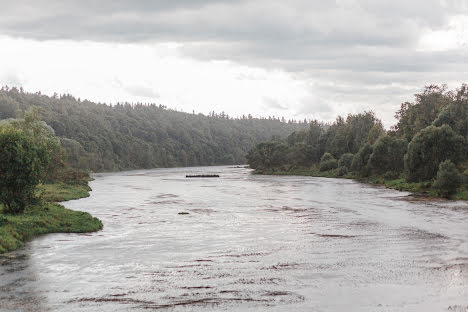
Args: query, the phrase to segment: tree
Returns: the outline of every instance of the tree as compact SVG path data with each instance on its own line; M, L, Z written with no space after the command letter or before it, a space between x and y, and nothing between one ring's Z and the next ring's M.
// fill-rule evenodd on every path
M439 195L447 198L451 195L456 192L457 189L461 182L461 177L459 172L454 164L449 160L447 160L441 163L440 163L437 174L437 177L432 186L438 191Z
M366 143L360 148L358 152L354 155L351 167L352 171L353 171L362 177L365 177L369 175L368 165L368 161L370 156L371 155L373 150L372 146L368 143Z
M320 171L326 171L330 170L335 169L338 167L338 163L336 159L334 158L332 154L328 153L325 153L322 157L320 163Z
M12 119L8 120L7 124L12 127L21 131L31 138L34 144L39 145L44 145L49 152L50 158L46 176L49 181L54 181L58 180L60 174L64 168L65 151L62 149L60 141L55 135L54 130L40 118L40 109L34 105L24 113L20 111L18 114L17 119Z
M0 159L0 201L4 206L4 212L15 214L22 213L27 205L34 201L36 187L44 177L48 165L50 160L49 153L45 144L36 144L31 137L20 130L15 129L11 127L0 127L0 144L1 148Z
M369 131L367 140L371 145L375 143L378 139L380 137L384 135L385 135L385 131L381 123L376 123Z
M398 135L399 136L405 138L409 143L418 132L432 124L442 110L450 104L453 100L453 96L451 92L447 92L447 86L428 85L422 93L415 95L416 99L415 103L406 102L402 104L400 110L396 112L395 116L399 122L393 127Z
M450 126L456 133L468 138L468 85L463 84L461 88L457 90L457 93L455 97L453 102L442 110L438 116L436 120L434 120L433 125L438 127L446 124Z
M432 179L436 176L439 164L443 161L450 160L456 164L460 161L465 159L466 153L464 137L456 134L447 124L441 127L429 126L416 134L408 146L408 151L404 158L406 179L411 182L416 181L427 181Z
M346 153L342 155L338 162L338 166L340 167L344 167L348 170L352 169L351 168L352 163L354 156L354 155L350 153Z
M407 143L405 140L385 135L380 137L373 146L373 151L369 158L368 166L372 174L381 175L385 175L390 178L394 178L399 176L399 174L403 172L404 164L404 155L407 149Z

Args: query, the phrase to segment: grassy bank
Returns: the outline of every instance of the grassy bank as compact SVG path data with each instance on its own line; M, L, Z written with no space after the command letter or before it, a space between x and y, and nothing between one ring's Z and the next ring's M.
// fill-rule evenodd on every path
M436 191L432 189L432 185L431 181L417 182L407 182L404 178L399 179L387 180L381 177L373 177L361 178L349 173L345 175L339 175L338 170L322 171L322 172L316 167L309 168L296 168L288 170L277 169L255 170L254 174L273 175L290 175L305 176L353 179L362 182L376 184L385 186L386 188L409 192L419 195L436 198L440 196ZM456 200L468 200L468 189L466 184L457 190L457 192L450 198Z
M11 251L23 246L26 241L31 239L36 236L49 233L80 233L97 231L103 228L101 221L93 217L88 213L70 210L61 205L56 203L57 202L81 198L89 196L89 191L91 190L86 181L71 185L62 183L41 185L38 192L42 194L42 200L36 205L28 208L24 214L16 215L3 214L1 204L0 207L0 253Z

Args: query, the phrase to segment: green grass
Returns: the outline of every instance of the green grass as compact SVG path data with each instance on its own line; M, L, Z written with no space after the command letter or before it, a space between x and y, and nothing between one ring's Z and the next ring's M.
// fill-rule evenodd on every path
M70 185L68 184L60 183L58 184L48 184L39 186L39 191L42 195L43 200L40 204L30 207L23 214L15 215L3 214L0 204L0 254L14 250L24 245L25 242L39 235L50 233L78 233L93 232L102 229L103 225L99 219L93 217L88 213L67 209L63 206L54 202L81 198L89 196L90 187L86 183L82 183Z
M452 198L456 200L464 200L468 201L468 189L464 188L460 190L458 190L458 191Z
M39 186L38 190L42 195L44 199L49 202L58 202L67 201L80 198L89 197L89 193L91 189L87 183L81 183L72 185L63 183L55 183L53 184L44 184Z

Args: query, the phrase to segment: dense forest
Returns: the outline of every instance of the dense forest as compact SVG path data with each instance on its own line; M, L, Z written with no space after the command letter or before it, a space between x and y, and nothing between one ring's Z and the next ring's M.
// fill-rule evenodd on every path
M326 176L340 176L364 179L378 178L382 181L400 179L412 183L421 183L427 187L432 187L441 196L447 197L456 192L457 188L466 186L467 177L468 107L468 85L463 84L460 88L454 91L449 91L446 86L429 85L422 93L415 95L415 102L404 102L395 115L397 122L388 132L384 129L380 120L370 111L355 115L349 115L345 118L339 117L330 126L316 121L311 122L308 129L296 131L287 138L260 143L247 154L248 163L259 172L268 173L302 172Z
M60 95L48 96L37 93L26 93L22 89L3 87L0 91L0 119L16 118L19 111L26 111L33 107L38 107L42 120L51 127L66 155L67 161L72 167L85 170L100 171L162 167L240 164L246 163L245 155L255 144L273 138L284 138L292 132L308 127L305 122L287 121L273 117L261 119L253 118L249 115L241 118L231 118L223 113L218 114L212 113L208 116L174 111L161 105L120 103L114 106L77 99L70 95Z

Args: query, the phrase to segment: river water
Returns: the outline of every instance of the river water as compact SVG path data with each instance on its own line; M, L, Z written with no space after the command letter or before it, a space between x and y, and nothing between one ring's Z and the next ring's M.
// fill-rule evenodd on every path
M431 201L418 201L404 193L347 180L320 178L252 175L250 169L225 167L165 169L98 174L92 183L91 197L65 203L68 208L89 212L103 221L105 230L90 234L50 234L33 240L23 248L0 258L0 311L310 311L468 311L468 204L463 202ZM186 179L185 174L219 174L221 178L201 179Z

